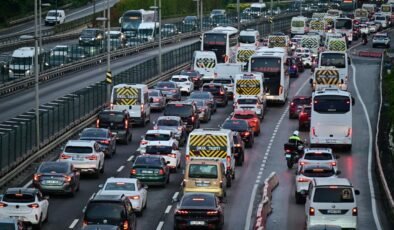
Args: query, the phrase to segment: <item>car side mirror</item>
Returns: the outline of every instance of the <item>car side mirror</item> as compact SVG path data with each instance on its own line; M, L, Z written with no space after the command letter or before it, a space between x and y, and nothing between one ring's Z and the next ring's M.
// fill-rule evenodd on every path
M144 139L144 135L143 136L142 134L141 139Z
M170 161L166 161L166 164L170 164Z
M101 190L104 186L103 184L99 184L98 186Z
M355 191L355 195L360 195L360 191L356 189Z
M356 105L355 104L355 99L356 98L352 97L352 106Z
M153 98L150 98L149 101L149 103L153 103Z
M176 203L179 202L179 198L177 197L173 197L172 199L172 203Z
M80 133L77 135L80 137L83 135Z
M65 147L63 146L61 146L60 149L62 151L64 151Z
M336 172L336 175L340 175L341 173L340 169L339 171L338 169Z
M154 125L156 125L156 122L154 121L151 123Z

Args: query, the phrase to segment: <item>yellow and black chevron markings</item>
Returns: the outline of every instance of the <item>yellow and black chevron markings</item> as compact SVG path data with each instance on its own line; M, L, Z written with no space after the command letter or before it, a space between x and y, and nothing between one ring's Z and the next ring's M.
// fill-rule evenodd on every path
M250 57L254 54L255 54L255 50L239 50L237 54L237 62L248 62Z
M333 40L335 41L330 41L329 44L329 50L332 51L346 51L346 43L344 41L338 40Z
M214 68L216 66L215 61L213 58L200 58L198 59L197 59L196 63L197 67L202 68Z
M324 21L320 21L314 20L316 21L311 21L310 24L310 29L313 30L324 30L325 28Z
M106 72L106 82L107 84L111 84L112 82L112 73L113 72L110 71Z
M316 76L315 80L317 84L330 85L335 85L339 83L339 72L336 70L316 70Z
M306 37L302 39L301 43L302 47L309 48L318 48L319 46L319 41L317 39L309 37Z
M285 47L287 46L286 41L286 37L280 36L269 36L269 45L273 47Z
M236 85L236 92L240 95L258 95L260 92L260 81L258 80L249 79L247 80L237 80Z
M139 89L128 87L123 87L121 88L117 88L116 91L116 104L119 105L134 105L138 103L139 93L138 94Z
M223 135L191 135L190 138L189 146L190 150L189 155L192 157L203 157L222 158L226 158L227 154L227 136Z

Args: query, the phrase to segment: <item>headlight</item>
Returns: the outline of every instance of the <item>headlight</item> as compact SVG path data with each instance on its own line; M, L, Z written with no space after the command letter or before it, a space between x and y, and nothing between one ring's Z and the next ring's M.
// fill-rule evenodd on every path
M81 36L80 38L79 36L79 40L82 40Z
M26 70L25 73L26 75L30 74L31 71L30 70Z
M45 66L49 66L49 63L47 62L45 62Z
M11 74L14 72L10 69L9 72Z
M91 38L92 41L96 39L95 38Z

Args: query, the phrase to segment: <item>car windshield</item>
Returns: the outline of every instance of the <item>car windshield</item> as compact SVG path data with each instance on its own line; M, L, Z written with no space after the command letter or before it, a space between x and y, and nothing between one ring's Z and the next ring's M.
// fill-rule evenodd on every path
M148 94L150 97L159 96L159 91L149 91Z
M166 141L170 140L171 136L167 134L153 133L155 134L146 134L145 136L145 140L154 141Z
M69 166L70 165L66 164L58 162L59 163L44 163L39 167L38 172L43 173L67 173Z
M68 153L72 153L85 154L89 154L93 153L93 151L92 147L88 147L72 146L67 146L64 151Z
M88 221L91 220L104 220L102 219L119 220L119 223L122 218L120 214L124 211L122 206L121 203L115 203L109 202L103 203L105 202L94 202L89 204L85 212L86 218Z
M130 191L135 191L135 185L134 183L118 182L109 182L105 184L104 190L110 190L125 191L123 190Z
M123 114L119 113L103 113L99 114L99 120L102 121L108 122L112 122L116 123L123 122L123 118L124 118Z
M138 157L135 162L134 165L161 165L160 158L154 157Z
M10 64L13 65L26 65L27 67L32 64L33 58L34 57L12 57L11 60Z
M332 154L328 153L305 153L304 158L306 160L332 160Z
M81 36L92 37L94 37L96 32L95 30L83 30L81 34Z
M165 106L164 115L167 116L174 116L187 117L191 115L192 115L193 110L192 105L182 104L167 104L166 108Z
M146 153L149 154L171 154L173 149L172 146L146 146Z
M237 119L251 119L255 117L253 114L246 114L236 113L235 115L234 113L234 118Z
M322 53L321 56L321 66L333 66L337 68L345 68L346 66L346 61L345 54L343 53Z
M159 82L158 84L157 82L157 87L160 88L176 88L176 85L174 83L170 82Z
M184 196L182 199L181 206L186 206L191 207L189 206L200 207L215 207L215 200L213 196L210 196L202 194L199 194L194 196L192 195L188 196Z
M246 121L238 120L228 120L223 123L222 128L227 129L229 129L233 131L244 131L248 129L248 123Z
M179 121L175 120L165 119L160 119L159 121L158 119L157 125L160 126L179 126Z
M80 138L106 138L107 136L107 132L103 130L99 129L87 129L89 130L85 130L81 133Z
M189 98L192 99L209 99L210 97L211 96L207 93L205 93L193 92L190 96Z
M48 16L52 17L59 16L60 16L60 13L55 11L49 11L47 15Z
M173 77L171 80L174 82L186 82L189 80L187 78L177 77Z
M247 36L240 36L239 38L239 42L241 43L245 43L250 44L255 42L255 36L250 36L251 35Z
M351 188L345 187L333 186L329 186L331 187L321 188L316 188L314 193L313 202L322 203L353 203L354 201L353 193Z
M253 98L247 98L243 99L238 99L237 103L240 104L255 104L257 103L257 99Z
M2 201L12 203L31 203L35 201L35 198L33 194L19 193L8 193L3 196Z
M375 34L374 39L379 39L380 40L388 38L386 37L388 36L380 35L376 35Z
M382 21L386 20L386 18L384 17L376 17L375 20Z
M334 169L324 168L314 168L312 169L305 169L301 171L301 174L306 177L330 177L334 175L335 175L335 173Z
M189 167L189 177L192 178L217 178L218 176L218 172L217 165L213 165L197 164L191 164Z
M204 101L202 100L195 100L195 102L197 106L197 107L201 107L205 105Z

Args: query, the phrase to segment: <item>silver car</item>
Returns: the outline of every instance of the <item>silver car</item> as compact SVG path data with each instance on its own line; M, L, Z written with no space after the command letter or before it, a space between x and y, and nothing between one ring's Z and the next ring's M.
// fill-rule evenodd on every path
M187 136L186 127L182 120L179 116L160 116L154 124L154 129L159 130L171 130L175 134L175 138L179 141L179 145L183 146L186 142Z
M190 101L194 101L196 104L198 111L199 116L199 120L203 122L208 122L210 119L211 121L211 109L209 105L207 100L202 99L198 100L195 100L189 99Z
M160 90L152 89L154 90L149 90L148 93L150 104L151 109L158 110L162 111L164 108L166 104L166 97L162 94Z
M164 81L160 81L162 82L158 82L155 88L155 89L160 90L163 95L165 96L167 101L180 101L181 99L181 94L180 90L174 82Z

